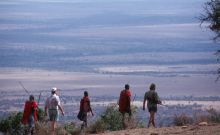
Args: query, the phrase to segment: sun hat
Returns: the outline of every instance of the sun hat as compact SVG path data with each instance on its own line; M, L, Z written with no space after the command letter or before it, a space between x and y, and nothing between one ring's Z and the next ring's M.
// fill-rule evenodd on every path
M51 91L54 92L56 92L58 89L55 87L53 87Z

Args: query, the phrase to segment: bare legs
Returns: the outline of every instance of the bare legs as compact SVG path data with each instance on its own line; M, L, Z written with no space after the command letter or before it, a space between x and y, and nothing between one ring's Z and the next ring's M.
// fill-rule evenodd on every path
M148 123L148 127L149 129L151 122L154 128L155 126L156 128L155 124L154 115L155 117L155 112L151 111L150 113L150 117Z
M83 122L81 126L81 130L84 130L82 129L87 128L87 112L84 112L83 118Z
M55 121L51 121L51 135L55 135L56 122Z
M132 115L131 113L127 113L129 114L128 119L125 113L122 113L122 121L123 123L122 122L123 126L124 129L128 128L129 125L127 124L129 123L130 123ZM127 123L127 122L128 122L128 123Z
M82 129L87 128L87 120L83 121L83 122L81 126L81 130L84 130Z
M125 117L125 113L122 113L122 116L123 128L126 129Z

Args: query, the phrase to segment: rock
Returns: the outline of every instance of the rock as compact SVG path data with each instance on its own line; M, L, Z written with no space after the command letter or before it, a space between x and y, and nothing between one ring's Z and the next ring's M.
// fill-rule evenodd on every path
M150 135L160 135L157 133L150 133Z
M209 124L206 122L201 122L200 121L199 126L207 126Z
M189 126L182 126L183 129L187 128Z

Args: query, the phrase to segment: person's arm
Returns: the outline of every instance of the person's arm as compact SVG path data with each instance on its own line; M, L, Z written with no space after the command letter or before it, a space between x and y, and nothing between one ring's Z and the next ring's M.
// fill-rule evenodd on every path
M129 96L131 95L127 96L127 102L129 103L127 103L129 111L131 110L131 96Z
M92 115L93 116L94 116L91 106L90 101L88 101L88 105L91 113Z
M147 99L146 95L145 93L143 104L143 110L145 110L146 99Z
M58 103L58 108L61 112L64 117L64 111L61 105L60 99L58 95L56 98Z
M58 107L64 117L64 112L62 107L60 106L62 105L58 105Z
M156 94L157 104L162 104L160 99L157 93Z
M121 90L120 95L118 101L118 105L120 105L121 95L122 95L122 91Z
M128 98L127 96L128 100L128 106L129 116L133 115L132 114L131 107L131 94L129 94Z
M44 115L47 116L48 103L49 102L47 98L44 109Z
M33 104L34 110L35 111L39 110L38 109L38 105L36 101L35 100Z

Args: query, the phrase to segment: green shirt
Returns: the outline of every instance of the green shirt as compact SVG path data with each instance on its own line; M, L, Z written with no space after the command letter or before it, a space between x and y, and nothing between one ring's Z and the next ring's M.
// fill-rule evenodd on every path
M147 99L147 104L148 108L151 107L157 107L157 104L159 100L159 97L156 91L154 90L149 90L149 91L145 93L144 100L146 101Z

